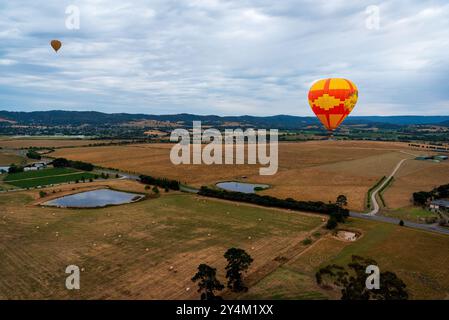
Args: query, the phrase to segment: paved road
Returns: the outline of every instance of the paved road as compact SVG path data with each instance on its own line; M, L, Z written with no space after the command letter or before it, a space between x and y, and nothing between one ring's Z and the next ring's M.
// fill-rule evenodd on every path
M385 179L383 183L382 183L372 192L371 197L371 202L373 206L373 209L366 215L372 216L376 215L379 211L380 207L377 201L376 197L379 191L388 183L389 183L390 179L394 176L401 166L408 158L406 158L399 161L399 162L394 169L390 175Z
M380 207L377 201L376 196L378 193L389 181L396 173L404 162L410 158L405 158L400 161L396 166L392 172L382 184L372 192L371 197L371 202L373 205L373 209L368 213L364 213L350 212L350 216L353 217L383 222L399 225L400 219L383 216L378 216L377 214L379 211ZM406 221L404 221L404 226L416 229L424 230L449 235L449 229L442 227L437 224L423 224ZM416 154L400 151L401 152L412 156L416 156Z

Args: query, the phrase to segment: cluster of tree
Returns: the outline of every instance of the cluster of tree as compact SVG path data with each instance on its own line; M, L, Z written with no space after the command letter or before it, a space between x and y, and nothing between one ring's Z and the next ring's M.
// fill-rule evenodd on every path
M180 190L180 182L176 180L173 180L165 178L157 178L150 176L144 175L140 175L140 180L142 183L157 186L165 189L166 190L170 189L173 190Z
M316 281L318 285L333 285L341 289L341 300L404 300L408 299L408 295L405 284L395 273L388 271L378 273L379 280L379 288L368 288L367 283L367 266L377 266L377 262L371 259L364 258L359 256L353 255L352 260L347 266L347 268L333 264L320 269L316 274Z
M85 171L91 171L94 169L94 165L90 163L79 161L74 161L63 158L58 158L53 160L51 164L55 167L63 168L65 167L69 167Z
M15 164L11 164L8 170L9 175L10 174L22 172L24 171L24 168L21 166L19 166Z
M349 210L342 207L348 204L347 203L346 197L342 195L338 197L336 203L326 203L319 201L299 201L291 198L281 199L271 196L237 192L213 189L203 186L202 186L198 194L200 195L228 200L250 203L270 207L275 207L300 211L306 211L327 214L331 217L328 221L332 220L332 224L345 221L345 218L349 216Z
M41 158L41 154L39 153L34 149L29 149L26 155L27 157L31 159L40 160Z
M413 201L415 205L425 206L430 200L435 199L445 198L449 197L449 184L445 184L447 185L439 185L441 186L435 188L429 192L425 191L421 191L413 193Z
M249 254L242 249L236 248L230 248L225 252L224 256L228 262L226 269L227 287L234 292L245 292L248 290L243 281L243 273L247 271L253 260ZM194 282L198 282L198 290L201 294L201 300L218 300L222 299L221 297L216 295L216 291L220 291L224 289L225 286L216 278L216 269L206 264L200 264L198 267L198 272L190 279Z

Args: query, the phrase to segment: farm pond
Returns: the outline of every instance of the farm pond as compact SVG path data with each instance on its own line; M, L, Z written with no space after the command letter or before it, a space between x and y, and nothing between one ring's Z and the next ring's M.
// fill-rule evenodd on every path
M7 173L9 169L9 166L0 166L0 174Z
M221 182L216 184L217 187L228 191L232 191L246 193L254 193L259 190L263 190L269 188L269 185L263 184L259 184L245 183L233 181L229 181L225 182Z
M135 202L142 199L145 195L140 194L118 191L107 189L98 189L65 196L42 203L42 205L47 206L59 207L80 208L95 208L104 207L110 205L116 205Z

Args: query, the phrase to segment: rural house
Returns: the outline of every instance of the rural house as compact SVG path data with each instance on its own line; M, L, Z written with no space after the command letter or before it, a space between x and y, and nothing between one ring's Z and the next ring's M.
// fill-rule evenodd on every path
M35 163L28 165L24 167L24 171L31 171L45 169L47 166L47 164L43 162L39 162Z
M429 209L433 212L445 211L449 211L449 200L441 199L437 200L435 200L431 201L429 205Z

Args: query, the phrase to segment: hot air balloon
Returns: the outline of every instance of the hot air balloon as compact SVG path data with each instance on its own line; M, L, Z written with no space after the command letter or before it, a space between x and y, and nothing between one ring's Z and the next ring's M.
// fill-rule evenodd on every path
M56 52L60 49L62 45L61 41L57 40L52 40L50 44L51 44L52 47L55 51Z
M357 103L358 95L358 90L355 84L350 80L339 78L328 78L319 80L313 84L308 93L308 101L314 113L328 131L331 137L333 132L343 121L350 113Z

